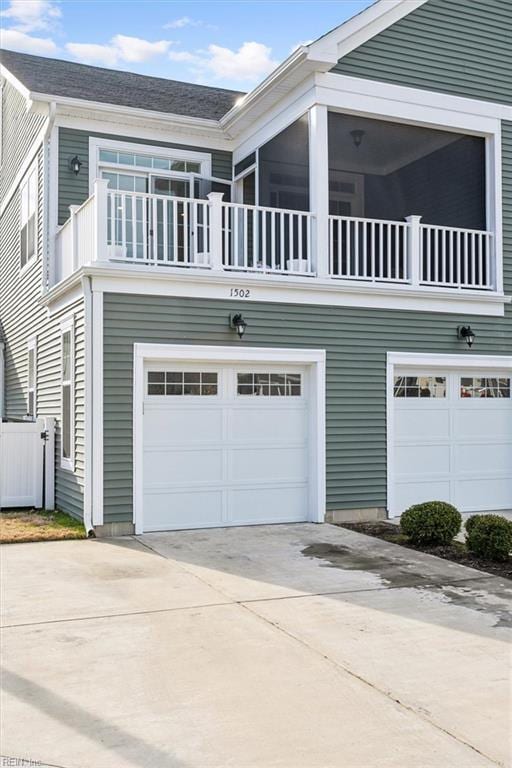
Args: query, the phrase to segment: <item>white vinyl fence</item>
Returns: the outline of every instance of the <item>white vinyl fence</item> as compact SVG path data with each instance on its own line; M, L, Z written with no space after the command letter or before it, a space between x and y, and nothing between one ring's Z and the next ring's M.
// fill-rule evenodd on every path
M30 422L0 422L0 508L28 507L54 509L54 421L51 417Z

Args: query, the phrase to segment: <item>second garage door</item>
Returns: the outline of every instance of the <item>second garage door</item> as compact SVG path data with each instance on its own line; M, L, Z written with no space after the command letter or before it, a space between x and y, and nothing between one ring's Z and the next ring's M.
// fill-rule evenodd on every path
M491 510L512 509L512 404L510 375L502 374L498 371L478 372L460 369L456 371L403 369L395 371L393 396L394 428L394 508L391 513L399 514L412 504L434 499L447 501L466 512Z
M274 365L155 364L146 365L143 426L144 432L143 493L144 529L148 531L250 524L304 521L308 519L309 410L308 382L305 368Z

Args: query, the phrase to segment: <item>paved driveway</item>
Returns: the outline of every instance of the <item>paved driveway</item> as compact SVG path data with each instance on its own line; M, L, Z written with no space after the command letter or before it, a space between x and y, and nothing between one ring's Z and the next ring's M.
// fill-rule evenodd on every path
M512 583L337 528L305 524L144 535L136 538L12 545L2 548L4 596L3 611L3 755L66 768L257 768L468 768L510 764L510 616L506 611Z

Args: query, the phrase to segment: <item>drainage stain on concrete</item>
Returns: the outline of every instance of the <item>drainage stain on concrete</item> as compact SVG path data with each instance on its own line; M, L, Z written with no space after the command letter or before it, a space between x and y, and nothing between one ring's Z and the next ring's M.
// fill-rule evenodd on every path
M437 574L423 572L402 558L375 553L369 554L345 546L326 543L315 543L301 550L304 556L323 560L325 566L345 570L362 571L374 574L379 577L384 587L389 588L415 589L428 592L453 605L490 615L495 619L494 627L512 628L512 615L510 597L510 587L505 583L501 586L495 583L495 577L489 575L488 579L493 581L493 592L467 585L450 584L445 571ZM487 576L482 576L484 584Z

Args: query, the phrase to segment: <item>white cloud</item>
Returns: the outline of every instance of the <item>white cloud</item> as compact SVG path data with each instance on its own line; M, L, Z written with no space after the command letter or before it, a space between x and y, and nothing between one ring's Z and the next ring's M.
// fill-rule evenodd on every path
M271 57L272 49L262 43L252 42L244 42L237 51L213 44L209 45L206 51L188 52L179 52L171 51L168 57L175 61L189 62L194 65L196 75L202 76L211 75L217 80L223 80L252 82L260 80L271 72L279 63Z
M39 30L45 30L54 27L56 19L60 18L61 14L60 8L56 4L50 0L11 0L8 8L0 12L1 16L11 20L12 30L24 33Z
M4 48L19 51L36 55L48 55L53 54L57 51L57 47L53 40L46 38L33 37L17 30L11 29L0 29L0 46Z
M142 62L154 57L167 53L172 41L163 40L152 42L139 38L117 34L112 38L108 44L84 43L66 43L66 49L76 58L83 63L90 64L98 64L106 66L114 66L123 62Z
M203 22L199 20L195 20L187 16L179 18L165 24L164 27L166 29L178 29L183 28L189 26L202 26Z

